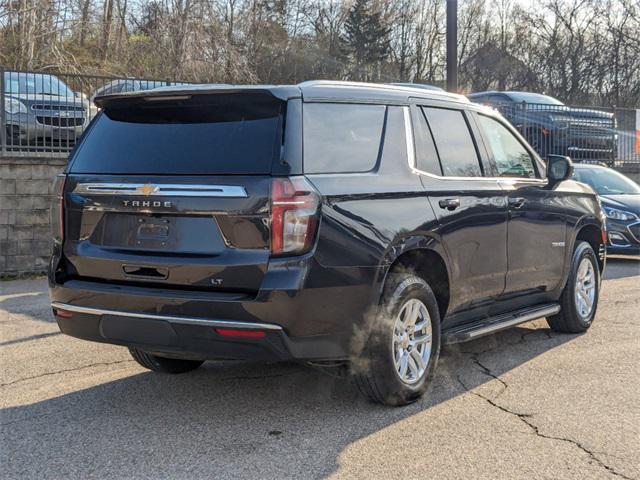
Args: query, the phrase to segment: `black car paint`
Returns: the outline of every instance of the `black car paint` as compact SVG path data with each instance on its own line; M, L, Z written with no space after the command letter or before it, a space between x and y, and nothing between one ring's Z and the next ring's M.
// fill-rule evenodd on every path
M88 259L80 244L85 240L55 243L49 271L51 301L83 307L160 315L207 318L280 325L283 332L269 333L264 340L229 340L202 326L173 326L173 333L158 332L159 344L143 339L150 321L138 321L130 339L104 329L105 321L93 315L76 315L73 320L56 317L64 333L96 341L141 346L152 352L198 358L226 357L319 360L348 358L354 332L379 301L389 269L404 253L429 250L445 264L450 293L444 307L443 329L520 308L558 300L567 278L574 244L583 227L602 230L602 215L592 190L569 180L550 188L544 179L521 181L501 178L459 179L417 173L408 163L407 139L401 127L407 119L402 108L415 103L464 109L469 116L480 110L487 115L495 114L450 95L388 87L342 87L323 82L273 88L274 94L289 99L283 159L272 169L279 175L303 172L301 118L304 102L376 103L389 105L387 136L379 163L374 171L361 174L319 174L306 176L322 195L321 222L313 251L299 257L269 258L265 241L257 249L259 267L237 270L237 257L218 255L214 267L202 272L203 258L181 259L179 267L187 273L183 284L168 285L147 279L132 283L116 267L124 262L121 249L100 249ZM78 209L95 206L91 200L71 193L79 181L105 181L104 177L68 176L65 192L67 237L81 239L82 228L92 229L72 213ZM200 176L197 182L244 184L252 194L253 184L265 181L260 178L242 179L232 176L209 179ZM265 193L263 184L254 203L233 211L242 218L264 211ZM224 274L227 269L234 270L232 286L198 285L197 280ZM482 133L475 129L476 142L488 175L495 171L482 146ZM439 199L460 198L460 207L452 211L439 205ZM178 267L165 259L148 256L146 264ZM119 182L157 181L163 178L126 178L105 179ZM256 239L265 234L258 223L246 222ZM175 210L208 207L176 200ZM524 209L508 204L512 197L526 198ZM189 183L193 178L171 178L172 183ZM114 266L111 279L100 275ZM230 233L232 240L242 242L246 238ZM95 272L83 276L77 266ZM545 166L537 159L541 177ZM113 205L119 211L126 207Z
M243 199L217 198L215 208L204 198L189 197L173 198L169 209L163 205L143 208L133 206L130 200L126 206L121 197L75 193L77 184L94 182L113 183L162 183L167 181L162 177L69 175L66 188L67 239L63 248L65 259L77 277L124 282L132 279L122 268L123 264L135 265L139 263L167 268L171 271L170 285L207 289L213 279L221 280L226 289L236 291L255 292L259 288L269 260L268 231L263 221L268 209L270 177L256 176L183 176L178 183L210 185L244 185L249 196ZM153 245L158 241L139 232L146 222L183 222L168 227L175 235L162 239L161 245ZM167 251L182 252L179 257L167 257ZM233 271L225 271L224 265L237 265ZM212 215L216 222L204 222Z

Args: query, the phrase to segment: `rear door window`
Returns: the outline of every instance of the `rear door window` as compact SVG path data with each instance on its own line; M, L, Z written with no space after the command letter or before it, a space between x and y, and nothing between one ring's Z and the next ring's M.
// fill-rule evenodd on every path
M483 175L474 142L466 120L462 111L428 107L422 107L428 121L440 159L440 162L444 176L471 177L479 177Z
M313 103L308 103L303 106L304 169L305 173L351 173L368 172L375 168L379 156L386 109L384 105Z
M117 101L107 107L92 126L73 157L70 172L87 174L269 174L274 160L279 158L282 141L281 127L284 104L270 95L241 93L224 95L197 95L185 100L147 101L143 98Z
M440 165L438 155L433 137L423 111L419 108L412 108L412 114L414 122L414 131L415 151L416 163L415 167L422 172L438 175L442 175L442 171Z

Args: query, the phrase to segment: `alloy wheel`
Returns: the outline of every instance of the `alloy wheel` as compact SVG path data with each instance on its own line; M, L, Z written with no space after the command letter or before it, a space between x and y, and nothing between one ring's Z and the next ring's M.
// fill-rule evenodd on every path
M578 314L584 319L588 318L592 311L595 299L596 289L596 281L595 270L592 261L588 258L583 258L581 261L577 270L577 275L575 285L575 303Z
M431 318L425 304L417 299L410 299L403 305L395 319L392 344L395 369L401 381L407 384L414 384L422 378L428 366L432 348L432 329Z

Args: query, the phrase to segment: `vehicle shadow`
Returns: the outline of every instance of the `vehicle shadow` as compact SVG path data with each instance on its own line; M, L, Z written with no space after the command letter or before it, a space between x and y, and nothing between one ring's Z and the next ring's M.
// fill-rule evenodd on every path
M48 300L47 283L46 279L40 279L34 280L23 280L0 281L0 311L5 311L12 314L19 314L28 316L29 320L56 324L52 314L51 315L50 305Z
M236 362L210 362L192 373L176 376L142 373L32 404L6 408L0 412L4 440L0 455L6 477L53 478L140 478L319 478L330 474L338 468L340 455L347 446L388 426L454 398L489 381L577 337L552 334L543 320L462 345L445 348L428 395L413 405L399 409L370 404L361 398L350 381L334 377L294 364L261 365Z
M38 333L31 335L5 339L6 334L2 336L0 347L10 345L28 342L61 334L52 315L48 294L46 290L46 279L35 280L0 281L0 312L6 312L12 315L20 315L23 322L33 322L41 325ZM42 331L48 323L50 331ZM4 319L0 324L11 321Z
M604 280L611 280L631 277L636 276L640 276L640 257L629 257L617 256L613 257L609 256L607 259L607 263L603 277Z

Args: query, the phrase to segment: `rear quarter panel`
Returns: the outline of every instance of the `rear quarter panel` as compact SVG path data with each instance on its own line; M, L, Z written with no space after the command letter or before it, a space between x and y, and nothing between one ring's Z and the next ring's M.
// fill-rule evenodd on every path
M404 113L402 107L389 107L388 119L380 161L375 171L361 174L315 174L306 175L322 195L322 216L315 253L315 257L322 266L338 269L355 267L375 270L376 284L380 285L389 266L402 252L415 248L432 248L445 255L438 238L437 221L419 176L410 170L407 159L407 145L405 134ZM372 296L379 295L379 288L372 288Z

